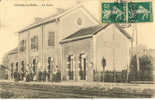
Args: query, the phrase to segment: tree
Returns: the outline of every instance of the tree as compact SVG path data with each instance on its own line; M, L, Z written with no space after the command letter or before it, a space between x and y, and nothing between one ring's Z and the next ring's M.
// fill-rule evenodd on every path
M136 80L137 68L137 64L136 55L135 55L131 57L130 66L129 79L129 81L135 81Z
M137 62L136 57L138 56L134 55L131 59L130 66L129 81L152 81L153 79L153 70L152 72L153 68L153 63L152 65L151 57L147 55L142 55L144 56L139 57L140 69L138 73L137 68Z
M153 65L150 57L146 55L143 56L139 58L140 64L140 80L145 81L153 81Z

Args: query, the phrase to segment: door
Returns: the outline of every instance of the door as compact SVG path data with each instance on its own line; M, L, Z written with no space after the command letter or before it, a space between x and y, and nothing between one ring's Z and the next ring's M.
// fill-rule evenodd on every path
M68 56L68 80L74 80L74 57L75 56L72 55Z
M87 67L86 58L85 54L80 54L80 61L79 70L80 68L79 72L80 80L86 80L86 73Z
M22 67L21 70L24 74L25 67L24 62L25 61L22 61L21 64Z
M18 72L18 62L16 62L16 72Z
M36 70L36 59L33 59L33 71L35 74Z
M14 63L11 63L11 77L13 80L14 68Z

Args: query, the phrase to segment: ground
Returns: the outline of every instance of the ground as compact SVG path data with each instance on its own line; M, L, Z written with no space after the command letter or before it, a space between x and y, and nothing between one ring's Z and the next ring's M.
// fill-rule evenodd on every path
M0 98L151 98L152 96L153 91L155 91L155 84L138 84L120 83L111 83L91 82L93 83L87 82L71 82L73 81L56 83L48 82L21 82L5 81L1 81L0 84Z

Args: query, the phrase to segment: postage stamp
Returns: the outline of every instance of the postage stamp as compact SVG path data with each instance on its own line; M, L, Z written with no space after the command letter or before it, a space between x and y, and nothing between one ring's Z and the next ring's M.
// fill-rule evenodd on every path
M11 99L60 99L64 100L68 98L75 99L84 98L90 100L96 100L102 98L106 99L117 98L155 98L155 37L155 22L152 21L152 16L155 12L154 8L155 2L146 0L82 0L0 0L0 100Z
M103 3L101 4L102 10L102 23L121 23L126 22L126 8L124 3Z
M118 2L108 3L102 2L101 7L102 11L101 16L102 23L126 23L126 22L130 23L147 22L151 22L153 21L152 6L152 2L136 2L122 3Z
M128 21L129 23L144 22L152 22L153 21L152 14L152 2L131 2L129 3L128 4Z

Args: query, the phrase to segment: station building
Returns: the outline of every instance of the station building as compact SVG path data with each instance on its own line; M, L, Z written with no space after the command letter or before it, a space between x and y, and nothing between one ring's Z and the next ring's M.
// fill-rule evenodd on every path
M103 71L101 62L104 57L106 61L106 69L120 69L125 67L129 65L129 54L130 42L131 38L129 34L118 25L114 24L102 24L92 15L89 12L84 6L81 5L76 7L66 10L59 12L55 15L42 19L38 18L35 22L19 31L18 34L19 40L19 44L16 50L16 52L9 55L9 70L10 68L9 75L11 80L11 73L15 71L21 72L30 71L37 74L40 70L41 72L46 71L50 74L51 78L53 74L58 69L61 73L61 80L84 80L93 81L93 71Z

